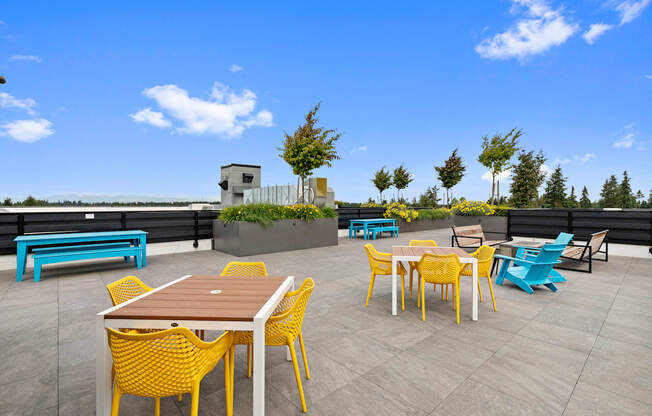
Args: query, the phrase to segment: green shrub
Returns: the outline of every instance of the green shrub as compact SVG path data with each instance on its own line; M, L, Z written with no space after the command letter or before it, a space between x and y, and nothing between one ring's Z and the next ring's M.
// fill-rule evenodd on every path
M451 211L446 208L439 208L437 209L424 209L418 210L418 220L427 219L431 220L435 220L444 219L452 215Z
M507 216L507 212L511 209L513 209L514 208L506 205L501 205L499 206L492 206L493 212L491 215L496 216Z
M297 204L289 206L285 206L269 204L249 204L245 205L235 206L223 209L220 214L219 219L226 223L229 223L238 221L259 223L263 225L268 225L274 221L287 219L313 220L319 218L329 218L336 217L337 213L333 208L327 207L321 209L311 204Z

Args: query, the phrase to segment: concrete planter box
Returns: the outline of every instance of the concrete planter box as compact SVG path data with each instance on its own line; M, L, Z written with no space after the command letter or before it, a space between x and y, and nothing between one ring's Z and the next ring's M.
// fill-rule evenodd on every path
M453 215L443 219L433 220L427 219L423 219L411 222L402 221L397 221L399 228L399 233L409 232L413 232L445 228L449 228L453 226Z
M284 220L276 221L268 226L263 226L257 223L243 222L235 222L226 224L219 220L213 221L213 249L240 257L261 254L336 245L338 244L337 218L323 218L310 221L294 220Z
M488 239L505 239L505 234L501 234L507 232L507 217L495 216L462 216L454 215L454 222L455 226L481 225L485 234Z

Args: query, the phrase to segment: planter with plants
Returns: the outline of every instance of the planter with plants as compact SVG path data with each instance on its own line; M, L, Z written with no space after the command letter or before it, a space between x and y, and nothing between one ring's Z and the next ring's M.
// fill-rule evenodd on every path
M331 208L319 208L313 205L303 204L297 204L290 206L283 206L268 204L249 204L226 208L220 213L220 217L213 222L213 249L237 256L244 256L335 245L338 245L337 212Z
M502 206L496 207L481 201L462 201L450 207L454 215L454 226L463 226L480 224L488 238L498 238L502 239L507 231L507 214L508 207ZM491 234L493 232L498 234Z
M398 203L393 203L388 205L383 216L386 218L392 218L397 220L397 224L399 228L399 232L411 232L447 228L453 226L453 219L450 210L444 208L434 209L426 209L416 210L409 208L404 204Z

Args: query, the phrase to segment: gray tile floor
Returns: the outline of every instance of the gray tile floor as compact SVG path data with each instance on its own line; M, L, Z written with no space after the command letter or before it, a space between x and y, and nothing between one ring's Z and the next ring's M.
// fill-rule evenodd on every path
M541 288L530 296L509 283L495 287L498 312L493 312L487 299L480 305L479 322L470 321L470 277L463 284L461 325L455 325L453 310L429 290L426 322L421 322L415 299L406 299L406 310L395 317L390 316L390 278L379 277L369 307L363 306L370 275L362 240L340 239L340 246L256 256L266 262L271 275L295 275L299 282L309 275L316 280L316 288L308 306L304 329L312 380L303 380L310 415L345 415L647 415L652 414L652 260L612 257L608 263L597 263L592 275L565 271L568 282L560 284L557 294ZM148 257L148 266L140 272L116 260L74 266L56 265L46 268L41 283L33 283L30 270L24 282L15 283L13 271L0 272L0 414L5 415L93 415L95 399L94 314L111 305L104 285L126 275L135 274L153 287L187 274L217 274L232 257L218 252L204 252ZM301 414L291 363L286 362L284 349L267 348L267 415ZM201 384L200 414L220 415L225 413L221 363ZM236 357L236 414L251 414L252 381L246 378L246 363L243 346ZM450 239L447 231L405 234L397 239L382 238L375 243L380 250L389 250L392 244L405 244L411 239L434 238L445 245ZM121 415L153 415L153 400L126 396L121 405ZM179 404L169 397L162 402L162 415L189 415L189 397ZM485 280L483 293L490 294Z

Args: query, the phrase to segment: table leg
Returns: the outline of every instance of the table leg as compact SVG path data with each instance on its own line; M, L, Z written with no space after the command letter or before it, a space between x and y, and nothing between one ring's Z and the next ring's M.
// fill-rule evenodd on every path
M27 244L24 242L17 242L17 262L16 277L16 281L18 282L22 281L22 276L24 272L26 264L27 256Z
M364 225L363 223L364 231L363 230L364 237L363 235L364 240L368 240L368 227L366 223Z
M472 277L473 275L472 282L472 320L477 322L478 318L478 264L476 258L472 263Z
M140 244L139 244L142 249L142 266L145 267L146 267L146 235L144 235L140 237Z
M98 315L96 318L96 416L109 416L111 413L111 403L112 399L111 394L112 389L111 382L111 377L112 361L107 332L104 326L104 316Z
M397 261L394 257L392 260L392 315L397 315Z
M262 319L258 319L254 318L253 343L253 365L254 369L253 380L253 416L264 416L265 412L265 321Z

